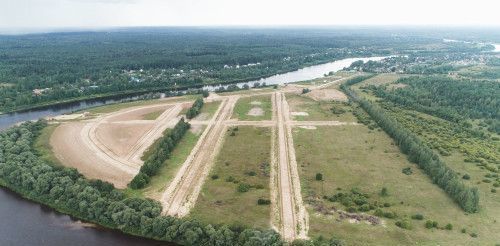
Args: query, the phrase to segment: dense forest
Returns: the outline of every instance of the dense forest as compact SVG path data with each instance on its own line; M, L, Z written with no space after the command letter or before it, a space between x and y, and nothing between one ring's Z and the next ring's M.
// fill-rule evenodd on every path
M150 29L118 29L105 32L81 32L38 34L11 36L0 36L0 111L8 111L71 99L95 97L101 95L135 91L145 91L208 84L226 83L249 80L298 69L302 67L331 61L348 57L362 57L378 55L387 55L413 49L439 40L425 37L403 36L392 37L390 32L369 33L322 29L290 29L280 30L274 29L152 28Z
M500 85L497 81L461 79L454 79L442 76L428 76L424 77L414 77L402 78L397 82L405 87L393 90L389 90L385 87L371 87L377 96L403 106L409 108L455 122L459 122L469 119L484 119L484 122L489 125L488 129L493 132L500 133Z

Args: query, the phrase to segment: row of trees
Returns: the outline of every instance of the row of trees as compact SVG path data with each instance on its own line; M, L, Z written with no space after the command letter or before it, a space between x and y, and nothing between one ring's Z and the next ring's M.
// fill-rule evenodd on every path
M139 172L132 180L129 185L133 189L139 189L145 187L149 182L151 177L157 174L160 168L164 165L165 161L169 158L172 151L190 127L190 124L184 121L182 117L172 130L169 131L153 145L153 149L141 168Z
M191 119L195 117L200 113L201 109L204 104L203 99L201 98L197 98L194 103L191 107L186 113L186 117L189 119Z
M32 146L35 138L47 123L41 121L36 123L26 123L18 127L12 128L0 133L0 178L1 184L32 200L46 204L62 212L67 213L84 220L96 223L111 228L118 229L127 233L154 239L173 242L184 245L283 245L279 235L270 229L265 231L238 227L216 226L201 223L195 220L161 216L161 206L159 202L148 199L129 198L110 184L99 180L87 180L75 169L52 165L40 159Z
M360 105L385 132L394 139L401 150L404 154L408 155L409 160L415 163L429 175L435 184L442 188L451 198L455 200L463 210L470 213L478 211L479 207L479 194L477 188L471 188L462 183L456 173L451 169L426 145L415 135L385 113L383 109L367 100L359 97L355 91L351 90L349 86L355 83L343 84L341 87L349 96L360 104Z

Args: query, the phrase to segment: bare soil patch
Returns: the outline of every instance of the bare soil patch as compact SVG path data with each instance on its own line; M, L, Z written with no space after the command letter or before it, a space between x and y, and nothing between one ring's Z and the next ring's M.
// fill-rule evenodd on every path
M128 182L132 179L134 174L118 169L111 165L108 165L89 148L88 148L80 134L85 124L80 122L73 122L71 123L63 124L56 128L50 139L50 143L56 156L64 166L76 168L82 174L89 178L100 179L114 184L118 188L125 188Z
M150 105L152 106L144 107L140 107L136 109L130 110L131 109L123 110L123 112L118 112L113 116L108 118L107 120L110 121L120 121L139 120L143 120L145 115L159 111L164 111L173 106L169 105Z
M305 129L314 130L318 128L315 126L298 126L301 128Z
M252 116L260 116L264 115L264 110L260 107L254 107L252 108L251 108L247 114L247 115Z
M306 94L306 95L314 100L319 101L333 101L331 100L340 101L347 101L347 96L342 92L335 89L324 89L320 90L313 90L310 92Z
M96 135L98 140L107 147L110 151L119 156L123 156L130 152L132 148L137 142L153 125L153 123L145 124L131 124L109 123L102 123L96 130Z
M253 101L249 104L254 105L262 105L262 102L260 101Z

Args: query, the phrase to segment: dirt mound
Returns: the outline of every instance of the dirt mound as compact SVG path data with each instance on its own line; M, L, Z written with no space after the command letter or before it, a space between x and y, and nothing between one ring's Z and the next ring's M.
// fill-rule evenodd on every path
M342 92L335 89L324 89L320 90L313 90L310 92L306 94L306 95L314 100L319 101L333 101L331 100L340 101L347 101L347 96Z

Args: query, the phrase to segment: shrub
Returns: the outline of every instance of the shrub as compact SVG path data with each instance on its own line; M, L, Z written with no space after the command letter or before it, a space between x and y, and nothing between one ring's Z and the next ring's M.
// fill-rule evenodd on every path
M402 174L403 173L407 175L411 175L413 172L411 168L412 167L406 167L408 168L403 168L402 170Z
M446 230L452 230L453 229L453 225L450 223L448 223L445 227Z
M240 183L237 188L237 191L242 193L247 192L250 190L251 186L248 184L244 183Z
M258 205L268 205L272 202L268 199L265 199L259 198L257 202Z
M132 180L129 185L131 189L139 189L144 188L146 184L148 184L150 179L149 176L141 172L139 172Z
M227 177L225 181L228 182L234 182L235 180L235 178L231 176Z
M215 174L211 176L212 180L215 180L219 178L220 177L216 174Z
M400 220L395 223L396 225L397 226L404 229L411 230L412 228L411 223L407 220Z
M396 213L392 212L384 212L383 216L389 219L393 219L397 217Z
M347 210L349 213L353 213L357 212L357 209L354 207L348 207Z
M249 171L245 173L246 175L251 176L256 176L256 172L254 171Z
M384 203L383 206L385 207L389 207L392 205L389 203Z
M415 220L423 220L424 218L425 217L421 214L414 214L416 215L412 215L411 218Z
M388 189L385 187L384 186L381 190L380 195L383 196L388 196L389 194L388 193Z
M461 233L466 233L466 229L464 228L462 228L461 231Z
M474 238L476 238L478 236L477 233L471 233L470 236Z
M434 227L433 225L433 221L429 220L428 219L425 223L425 227L428 229L430 229Z
M321 173L317 173L315 177L316 180L318 181L322 181L323 179L323 175Z
M465 174L461 177L465 180L469 180L470 179L470 175L466 174Z
M303 88L302 90L302 94L305 94L311 91L311 90L307 88Z
M496 193L496 189L491 189L492 194L493 193Z

